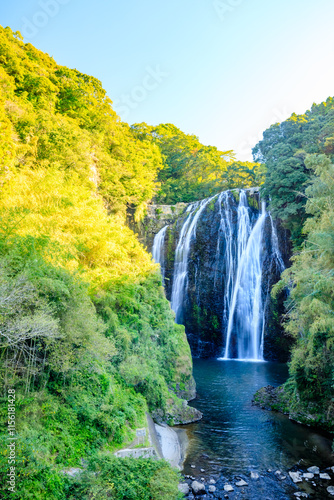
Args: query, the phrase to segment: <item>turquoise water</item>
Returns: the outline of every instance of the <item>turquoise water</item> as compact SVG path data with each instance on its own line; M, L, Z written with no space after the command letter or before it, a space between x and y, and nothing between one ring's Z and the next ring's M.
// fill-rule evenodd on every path
M249 474L250 470L261 471L272 469L286 470L296 464L304 466L317 465L321 467L333 465L333 459L331 451L331 440L307 427L293 422L283 415L252 406L251 401L256 390L267 385L278 386L287 379L287 368L285 364L230 361L220 361L212 360L194 360L194 374L197 385L198 398L190 403L204 414L202 421L187 426L188 436L190 441L188 455L184 465L184 474L192 474L191 464L201 467L208 473L221 473L227 476L231 474Z

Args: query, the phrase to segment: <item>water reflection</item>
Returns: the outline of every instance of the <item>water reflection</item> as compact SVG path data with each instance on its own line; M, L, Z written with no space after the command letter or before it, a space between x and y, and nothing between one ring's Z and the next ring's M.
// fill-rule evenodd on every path
M205 414L201 422L187 426L190 442L189 451L184 470L185 474L191 474L190 464L196 463L208 472L240 473L247 473L251 470L286 469L298 463L307 466L312 465L327 466L333 464L330 440L308 428L292 422L284 415L259 409L251 404L252 397L256 390L268 384L278 386L287 379L287 365L272 363L251 363L232 361L206 360L194 360L194 374L197 385L198 399L190 403Z

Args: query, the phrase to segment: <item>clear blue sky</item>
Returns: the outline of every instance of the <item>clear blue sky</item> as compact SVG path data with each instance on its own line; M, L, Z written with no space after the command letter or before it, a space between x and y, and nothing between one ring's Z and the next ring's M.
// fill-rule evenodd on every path
M130 123L145 122L150 124L173 123L187 133L196 134L203 143L214 145L221 149L234 149L240 159L251 159L251 148L270 124L285 119L293 112L302 113L313 104L334 95L334 28L334 0L133 0L11 0L0 4L0 24L22 32L26 40L53 56L58 63L77 69L100 79L121 118Z

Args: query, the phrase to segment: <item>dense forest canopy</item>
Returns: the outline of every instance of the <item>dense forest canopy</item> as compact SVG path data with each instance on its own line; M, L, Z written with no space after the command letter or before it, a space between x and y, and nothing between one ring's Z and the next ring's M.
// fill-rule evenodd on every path
M269 199L270 209L276 218L280 218L291 233L291 238L295 248L291 267L284 272L281 282L275 286L273 292L274 296L285 286L289 291L286 306L286 315L283 319L287 335L295 340L291 353L290 377L284 388L282 399L282 408L294 415L297 420L308 423L306 416L312 414L313 421L330 430L334 429L334 263L334 211L334 99L330 96L325 102L315 105L303 115L293 114L288 120L272 126L264 132L263 139L253 150L254 158L265 163L267 173L262 193Z
M263 167L258 163L236 161L234 151L220 151L215 147L202 145L196 136L186 134L171 124L163 124L156 127L144 123L131 126L137 137L144 141L148 140L153 144L158 146L162 156L163 167L158 171L158 180L161 185L154 200L158 203L173 204L179 202L192 202L215 194L225 189L260 186L264 180L264 175Z
M326 101L318 105L314 104L311 109L303 115L294 114L286 121L273 125L264 132L262 141L257 144L253 150L254 160L266 165L266 176L263 191L264 195L270 198L270 205L273 215L280 218L291 232L293 240L298 244L302 239L301 233L303 223L307 217L305 209L307 198L304 193L314 174L307 166L306 157L311 154L326 154L332 161L334 157L334 99L330 96Z

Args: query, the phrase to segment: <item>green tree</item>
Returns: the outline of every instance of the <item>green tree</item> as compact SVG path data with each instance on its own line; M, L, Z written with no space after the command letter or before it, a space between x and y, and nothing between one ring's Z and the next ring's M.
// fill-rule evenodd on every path
M220 151L215 147L202 145L196 136L186 134L171 124L162 124L158 126L151 126L144 123L134 125L132 128L139 139L143 141L150 141L158 146L162 156L163 162L162 168L158 172L158 180L160 184L160 189L155 198L156 202L172 204L179 202L192 202L217 193L225 189L236 187L251 187L263 182L258 172L259 165L249 162L244 163L235 161L233 151Z
M296 343L292 350L289 381L286 387L290 395L290 407L295 411L317 413L325 426L330 429L334 428L333 384L334 380L334 247L334 166L326 155L310 155L305 160L306 168L315 173L315 177L306 190L307 203L305 209L309 217L304 225L305 242L301 250L293 257L293 265L283 273L283 281L275 287L289 286L290 294L287 302L288 318L286 325L287 332L294 336Z
M274 216L280 218L284 224L291 232L293 241L297 246L301 244L303 237L301 233L302 226L308 216L305 210L306 201L305 190L312 178L314 172L309 169L305 160L308 154L321 153L326 153L332 158L333 153L332 144L334 129L334 98L328 98L326 102L315 105L303 115L294 114L287 120L279 124L273 125L263 133L263 140L258 143L253 150L254 160L266 165L266 176L263 188L263 193L270 201L270 207Z

